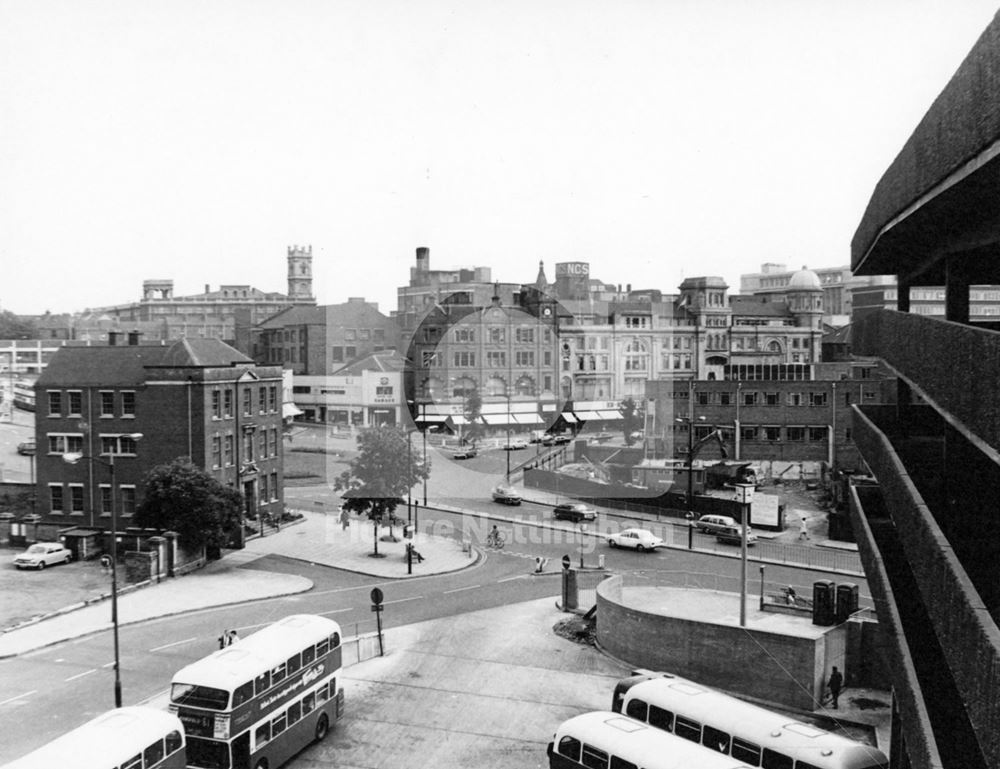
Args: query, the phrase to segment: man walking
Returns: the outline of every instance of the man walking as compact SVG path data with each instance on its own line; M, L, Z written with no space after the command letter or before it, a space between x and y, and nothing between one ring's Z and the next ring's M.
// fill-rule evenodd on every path
M838 709L838 700L843 684L843 677L837 667L833 666L831 674L828 683L828 687L831 693L833 709Z

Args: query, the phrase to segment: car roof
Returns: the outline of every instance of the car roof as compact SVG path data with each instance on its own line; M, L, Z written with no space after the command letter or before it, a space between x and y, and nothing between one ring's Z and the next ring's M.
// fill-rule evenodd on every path
M630 533L645 534L649 534L650 536L654 536L651 531L645 529L635 528L630 528L622 531L622 533Z

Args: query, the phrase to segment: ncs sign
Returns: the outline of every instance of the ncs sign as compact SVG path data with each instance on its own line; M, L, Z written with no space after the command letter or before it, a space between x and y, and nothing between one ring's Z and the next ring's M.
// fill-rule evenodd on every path
M566 262L555 264L555 273L557 278L562 277L589 277L589 263L581 262Z

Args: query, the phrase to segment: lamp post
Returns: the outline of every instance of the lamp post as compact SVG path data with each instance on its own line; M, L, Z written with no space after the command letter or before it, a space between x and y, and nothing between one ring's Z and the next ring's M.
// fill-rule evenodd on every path
M754 484L734 483L736 490L736 501L740 504L741 514L741 569L740 592L740 626L745 628L746 624L747 576L747 544L749 511L755 488Z
M687 494L686 498L687 508L687 516L692 524L694 518L693 501L693 469L694 447L694 435L693 428L695 420L690 417L676 417L675 422L688 425L688 437L687 460L688 471L687 474ZM692 530L689 526L689 549L692 549ZM705 417L703 416L696 421L705 421Z
M111 537L112 612L114 655L114 699L116 708L120 708L122 704L122 691L120 669L119 636L117 590L117 512L115 502L115 467L114 458L120 446L115 446L113 450L108 452L108 461L88 456L78 453L68 453L63 455L64 461L70 464L77 464L80 460L103 465L109 468L110 478ZM139 432L122 436L137 443L143 436Z

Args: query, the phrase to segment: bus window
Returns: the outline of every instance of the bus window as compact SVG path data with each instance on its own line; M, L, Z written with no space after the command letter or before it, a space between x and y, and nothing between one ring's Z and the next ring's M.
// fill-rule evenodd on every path
M301 658L299 654L296 654L288 658L286 665L286 673L290 676L297 672L301 667Z
M302 709L303 715L307 714L313 711L316 705L315 696L313 693L309 693L302 699Z
M286 667L285 663L281 663L270 671L272 685L275 685L285 678L285 673Z
M146 767L151 767L164 758L164 749L162 740L160 740L147 747L143 752L143 756Z
M121 764L121 769L142 769L142 754L135 756Z
M254 695L255 683L251 681L240 686L234 691L233 696L232 707L234 708L252 699Z
M316 653L317 657L321 657L327 654L329 650L329 639L324 639L316 644Z
M581 744L579 740L567 735L560 739L557 753L578 762L580 757Z
M737 737L732 738L731 756L735 759L753 766L759 766L761 758L761 749L758 745L748 742Z
M690 719L677 715L675 721L675 731L676 735L695 742L700 742L701 734L701 724Z
M272 729L272 737L277 735L284 731L286 727L286 713L281 713L280 715L273 719L271 723Z
M310 645L309 647L303 650L301 655L302 657L302 664L307 665L314 661L316 656L315 647Z
M617 757L617 756L612 755L610 761L610 769L638 769L637 765L633 763Z
M271 685L270 673L268 670L255 678L254 685L255 695L259 695L268 690Z
M581 759L581 763L590 769L608 769L609 755L603 751L586 744L582 745Z
M330 698L328 690L328 684L322 686L316 690L317 702L323 702Z
M270 741L271 736L269 723L264 723L257 727L254 737L256 747L258 748Z
M226 710L229 700L229 695L228 691L206 686L199 686L177 683L173 683L171 690L171 702L180 705L184 705L212 710Z
M793 765L793 760L788 756L779 752L764 748L763 753L761 766L765 769L792 769Z
M339 633L334 633L330 638L330 646L331 650L340 647L340 638Z
M646 702L637 698L629 701L626 707L626 715L641 721L646 721L648 709Z
M301 703L297 702L289 706L287 713L289 726L301 719L302 711Z
M706 725L703 730L702 740L702 744L710 749L715 750L721 753L728 753L729 749L730 735L716 728Z
M179 732L173 731L166 736L165 745L166 743L166 755L169 755L175 752L181 748L183 744L183 740Z
M650 725L669 732L673 731L673 713L664 709L651 705L649 709L648 722Z

